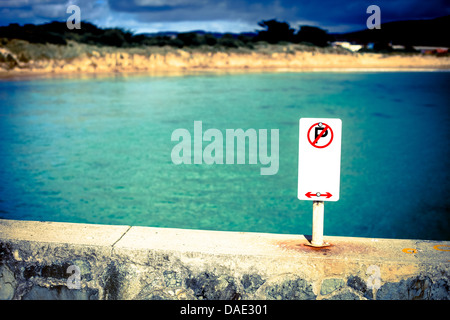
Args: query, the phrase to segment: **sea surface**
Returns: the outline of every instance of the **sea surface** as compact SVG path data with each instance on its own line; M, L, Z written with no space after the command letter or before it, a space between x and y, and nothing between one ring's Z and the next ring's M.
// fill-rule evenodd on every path
M297 200L299 119L303 117L338 118L342 120L342 144L340 201L325 203L325 235L388 238L450 240L450 72L307 72L303 73L249 73L227 74L202 73L173 76L118 75L114 76L0 81L0 218L214 230L295 234L312 234L312 202ZM203 131L213 127L225 134L226 129L279 129L279 171L274 175L260 175L261 164L173 164L170 154L177 142L171 141L173 131L182 127L194 134L194 121L202 121Z

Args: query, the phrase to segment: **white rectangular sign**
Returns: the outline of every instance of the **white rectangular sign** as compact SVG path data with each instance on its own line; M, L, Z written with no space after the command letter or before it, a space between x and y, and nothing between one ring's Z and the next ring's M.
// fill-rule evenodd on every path
M342 128L342 121L339 119L315 118L301 118L299 122L299 159L298 182L298 198L301 200L326 201L339 201L340 176L341 144Z

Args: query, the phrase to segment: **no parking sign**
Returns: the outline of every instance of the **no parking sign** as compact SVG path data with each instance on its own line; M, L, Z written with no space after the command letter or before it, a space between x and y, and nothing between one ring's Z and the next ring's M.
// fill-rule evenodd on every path
M341 143L342 129L342 121L339 119L315 118L301 118L299 122L299 159L298 182L298 198L301 200L326 201L339 201L340 176Z

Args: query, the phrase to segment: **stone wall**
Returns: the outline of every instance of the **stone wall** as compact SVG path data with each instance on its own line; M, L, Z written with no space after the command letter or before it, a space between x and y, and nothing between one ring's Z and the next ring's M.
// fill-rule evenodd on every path
M409 300L422 299L441 300L450 298L449 287L450 242L436 241L324 237L331 246L319 249L308 246L308 237L297 235L266 234L100 225L4 220L0 220L0 299L127 299L206 300L287 299L391 300L396 299Z

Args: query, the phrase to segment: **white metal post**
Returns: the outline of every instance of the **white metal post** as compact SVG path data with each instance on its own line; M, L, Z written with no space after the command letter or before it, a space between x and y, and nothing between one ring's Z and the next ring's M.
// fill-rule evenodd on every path
M313 201L313 228L311 245L313 246L317 246L318 247L326 245L323 241L324 218L324 202L322 201Z

